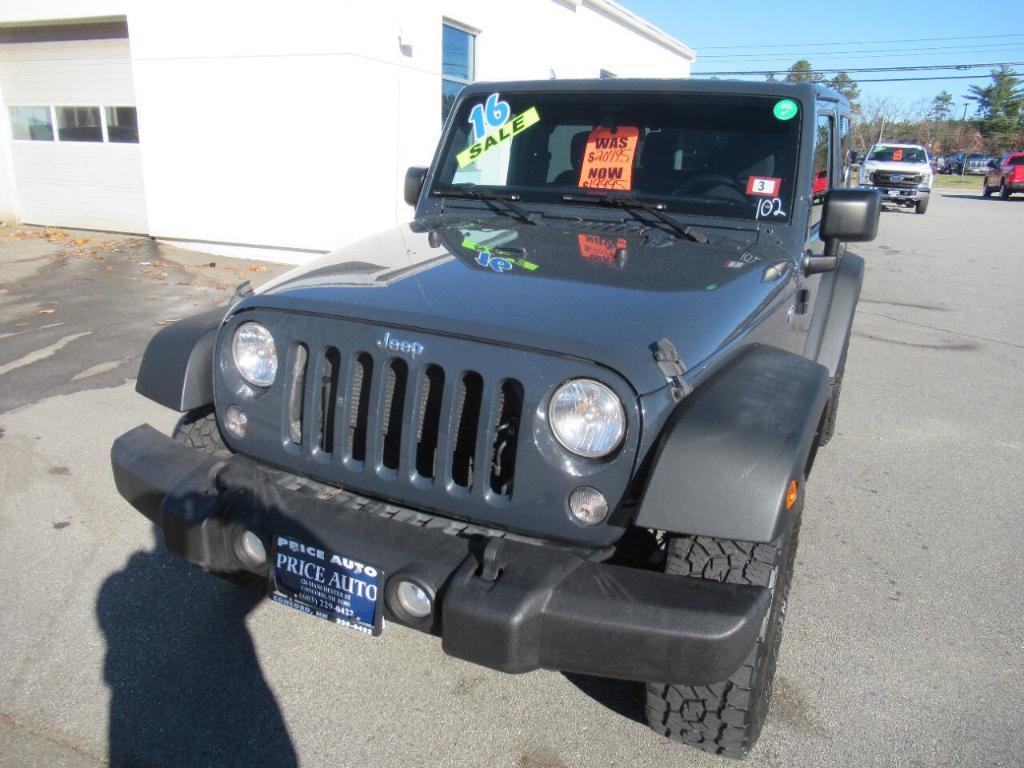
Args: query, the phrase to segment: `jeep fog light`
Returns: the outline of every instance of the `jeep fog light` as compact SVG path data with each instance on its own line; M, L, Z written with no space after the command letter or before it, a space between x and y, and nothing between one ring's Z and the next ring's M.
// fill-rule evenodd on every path
M432 610L432 601L427 592L415 582L404 580L399 582L394 594L394 601L399 609L396 613L404 614L414 619L423 619L430 615Z
M269 330L259 323L249 321L240 325L235 333L232 345L232 350L235 366L246 381L255 386L268 388L275 381L278 364L277 350L274 339Z
M608 504L604 495L598 490L588 486L581 486L572 491L569 498L569 509L574 519L578 522L585 525L595 525L604 521L608 515Z
M224 417L224 427L234 436L240 438L244 438L247 432L247 417L243 411L236 405L232 405L226 409Z
M238 541L238 547L240 552L244 555L244 559L248 560L250 565L255 566L261 566L267 561L266 551L263 543L259 536L253 532L246 530L241 536Z

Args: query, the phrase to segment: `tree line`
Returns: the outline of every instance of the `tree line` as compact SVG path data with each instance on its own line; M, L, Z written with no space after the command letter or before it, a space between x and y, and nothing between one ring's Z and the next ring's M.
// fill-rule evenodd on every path
M855 148L862 152L878 141L903 141L922 144L934 155L963 151L996 154L1012 150L1024 150L1024 79L1012 68L1004 66L991 70L989 83L983 86L971 85L964 97L964 109L959 115L953 94L943 90L930 100L924 99L910 104L891 98L862 98L859 86L846 72L840 72L830 79L816 72L808 60L802 58L790 66L785 77L786 82L812 82L827 85L844 95L851 102ZM972 115L966 114L972 104L974 108Z

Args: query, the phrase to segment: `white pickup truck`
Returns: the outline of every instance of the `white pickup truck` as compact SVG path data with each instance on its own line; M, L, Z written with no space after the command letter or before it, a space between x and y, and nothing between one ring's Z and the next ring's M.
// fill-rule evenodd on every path
M929 158L926 149L919 144L881 143L873 146L864 160L860 170L860 187L880 189L883 203L916 208L916 213L924 214L928 208L933 176Z

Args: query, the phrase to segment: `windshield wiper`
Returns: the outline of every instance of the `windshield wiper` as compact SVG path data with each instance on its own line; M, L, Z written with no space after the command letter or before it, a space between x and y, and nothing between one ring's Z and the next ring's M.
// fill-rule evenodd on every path
M666 207L664 203L649 203L632 197L613 195L607 192L599 195L574 195L570 194L562 195L562 202L584 203L609 206L621 208L632 214L636 218L642 221L644 219L636 214L636 210L642 210L651 214L680 234L692 241L703 244L708 244L709 240L706 235L694 227L680 224L664 212Z
M497 194L489 190L477 187L471 183L463 183L435 189L435 193L445 196L455 196L481 200L496 212L506 214L510 212L527 224L536 224L534 215L515 203L520 199L519 195L513 193L503 194Z

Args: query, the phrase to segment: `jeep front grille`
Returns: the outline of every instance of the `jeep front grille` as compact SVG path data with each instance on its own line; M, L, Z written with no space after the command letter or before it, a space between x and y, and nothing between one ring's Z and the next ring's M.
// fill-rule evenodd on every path
M380 467L398 477L413 473L416 480L450 482L458 493L470 493L478 483L487 483L492 494L511 499L515 473L517 439L522 412L523 386L518 380L506 379L486 383L479 372L469 371L456 374L446 402L445 385L451 375L435 363L412 371L404 358L394 357L376 360L369 351L353 350L347 354L337 347L329 347L315 360L310 360L307 343L294 343L286 374L288 389L284 431L291 444L301 451L315 447L319 460L342 463L347 469L362 472L369 466Z
M892 171L876 171L871 174L871 179L874 184L883 186L902 187L912 188L921 184L923 178L921 174L909 174Z
M243 308L228 317L219 337L214 389L218 415L233 404L245 411L249 427L244 439L224 433L230 448L248 459L375 499L468 523L587 545L604 545L618 538L628 519L613 515L603 525L582 527L567 514L567 499L581 483L599 489L614 508L626 492L634 470L640 438L641 420L636 393L619 374L589 359L480 338L310 312L260 306ZM558 386L572 378L597 378L613 388L626 407L628 423L624 445L614 456L594 462L570 456L557 442L546 423L549 399ZM253 319L272 331L280 358L274 385L258 391L243 381L233 363L231 340L239 324ZM383 341L389 335L411 343L396 350Z

